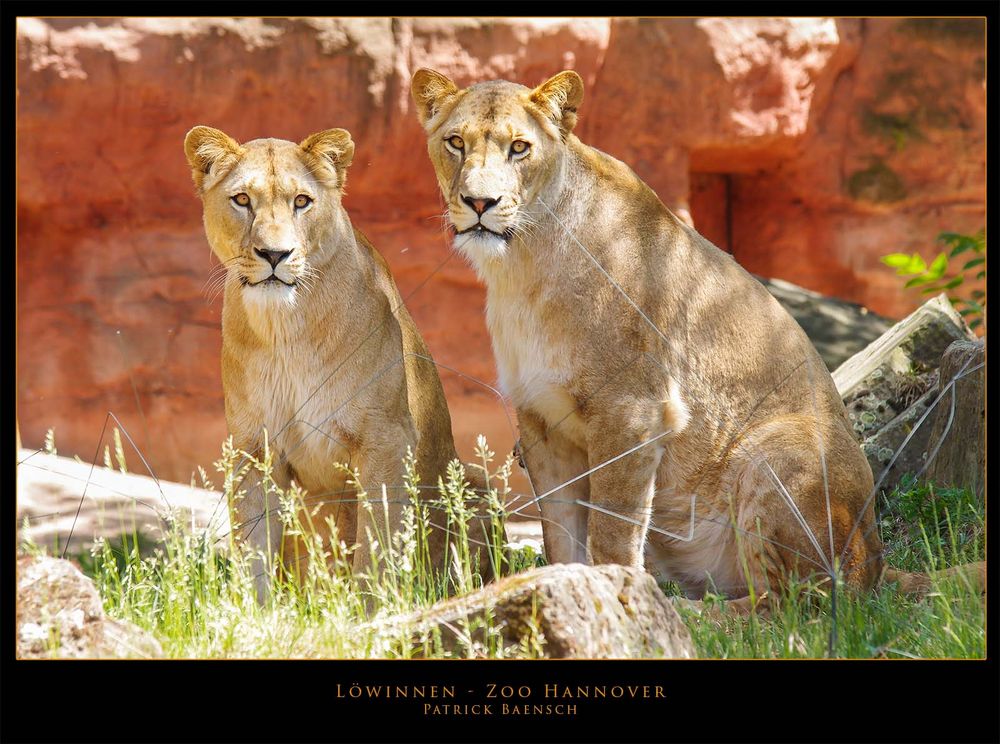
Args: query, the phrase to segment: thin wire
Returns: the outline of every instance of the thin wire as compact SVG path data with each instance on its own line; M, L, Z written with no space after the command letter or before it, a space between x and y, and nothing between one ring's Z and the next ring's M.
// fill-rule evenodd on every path
M559 224L567 234L585 254L598 269L638 313L661 339L670 347L671 345L669 340L635 302L631 298L625 291L566 226L552 210L542 198L538 197L539 202L544 206L549 213Z
M950 380L929 405L905 438L884 469L865 502L860 512L856 517L840 555L840 561L842 562L853 537L859 526L863 517L879 492L882 484L898 458L948 390L953 387L958 379L964 377L963 373L972 361L970 357L956 375ZM982 367L984 363L979 363L970 373Z
M553 493L562 489L604 467L631 454L671 433L673 430L667 430L651 438L646 440L623 452L591 468L563 483L537 496L532 500L512 511L511 514L518 514L524 509L530 506Z
M45 451L45 446L37 449L23 459L17 462L15 466L20 466L35 456Z
M104 421L101 434L85 486L79 502L69 534L61 557L65 559L82 507L86 494L100 451L100 447L104 437L110 416L110 411Z
M148 508L159 516L160 512L155 506L137 497L119 490L111 488L106 485L100 485L101 489ZM39 465L28 463L26 467L55 475L75 481L86 483L87 479L61 471ZM56 516L75 513L71 511L69 512L61 512L46 516ZM31 517L32 520L39 517Z
M696 515L695 510L696 494L692 494L690 508L690 524L689 533L687 537L662 529L653 524L651 518L648 522L643 522L590 502L575 498L572 503L597 511L606 515L612 516L637 526L643 527L650 531L667 536L679 541L690 542L694 537ZM650 517L656 512L650 509Z
M941 393L942 397L950 388L951 396L951 406L947 422L937 442L926 458L923 464L914 476L914 481L918 480L936 458L944 442L951 430L956 412L955 384L959 380L981 368L985 365L980 363L970 370L955 376ZM877 521L861 534L865 540L878 522ZM866 561L861 565L866 565L870 561ZM905 441L900 450L905 446Z
M155 483L161 497L167 505L168 510L173 510L158 479L145 458L124 426L113 412L108 411L106 415L93 460L83 492L81 496L73 522L61 557L65 558L76 527L89 486L94 472L109 420L113 419L146 467Z

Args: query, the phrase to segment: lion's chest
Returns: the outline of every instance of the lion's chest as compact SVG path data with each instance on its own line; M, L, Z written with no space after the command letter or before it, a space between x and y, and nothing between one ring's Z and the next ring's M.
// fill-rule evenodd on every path
M572 378L572 357L559 337L547 329L536 309L522 302L507 298L494 300L490 298L487 310L487 320L491 335L501 388L511 399L518 409L526 409L545 420L548 425L582 445L584 437L584 424L576 397L569 391Z
M266 430L271 449L282 456L305 482L325 482L337 476L331 464L338 461L347 462L350 456L343 433L347 424L335 401L331 397L334 386L325 378L328 368L300 351L259 349L247 356L245 366L238 372L239 384L226 387L227 407L230 412L230 429L242 439L261 443Z

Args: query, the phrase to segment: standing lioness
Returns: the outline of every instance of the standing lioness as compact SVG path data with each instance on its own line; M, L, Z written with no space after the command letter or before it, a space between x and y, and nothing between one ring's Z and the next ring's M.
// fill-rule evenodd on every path
M572 132L583 96L583 82L574 71L562 72L534 89L504 81L486 82L461 90L444 75L422 68L412 78L412 96L428 138L428 151L456 233L455 244L475 267L487 287L487 320L502 386L516 406L521 432L520 449L540 505L548 561L641 564L698 597L707 589L742 598L786 585L794 575L838 572L852 589L870 588L883 571L881 541L873 528L872 473L850 429L845 409L826 368L800 327L765 289L728 256L674 216L627 165L581 142Z
M222 328L222 373L227 421L236 446L249 452L262 452L266 430L279 486L287 487L293 480L308 491L313 525L321 529L327 516L333 517L341 539L361 544L354 558L355 571L370 567L370 547L365 537L366 511L357 508L338 463L347 463L360 471L361 485L377 500L386 483L390 531L399 530L407 447L412 448L422 482L435 484L455 455L448 409L435 365L398 292L384 259L352 224L341 202L346 173L355 149L348 131L333 129L314 134L299 144L279 139L259 139L241 144L217 129L197 125L185 136L185 150L203 206L206 235L226 271ZM281 549L282 531L276 498L265 494L253 469L244 485L246 496L232 504L236 528L254 552L257 597L266 598L271 578L263 554L273 555ZM431 535L431 550L445 559L440 529ZM287 565L295 551L286 545L284 556ZM374 511L382 521L382 504Z

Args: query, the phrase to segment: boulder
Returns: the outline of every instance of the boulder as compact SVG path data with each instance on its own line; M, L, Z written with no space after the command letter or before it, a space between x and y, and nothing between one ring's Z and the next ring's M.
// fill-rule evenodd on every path
M960 340L950 344L942 358L939 372L940 388L944 394L935 411L929 437L928 479L940 486L954 486L967 488L980 497L984 495L985 481L985 342ZM933 448L938 448L935 455Z
M17 463L16 509L18 542L28 540L46 550L62 552L71 533L72 540L68 554L75 555L89 550L97 537L114 542L124 534L139 536L140 545L152 545L162 540L165 516L171 513L185 525L197 529L209 529L214 537L220 538L229 532L229 514L222 494L216 491L160 480L133 473L125 473L56 455L19 449ZM219 539L218 545L224 548L228 542Z
M689 631L652 576L640 569L616 565L587 566L580 564L558 564L515 575L466 596L446 600L416 614L382 621L383 629L400 628L412 641L414 653L419 656L427 645L465 656L471 645L486 643L487 627L496 627L505 646L527 646L547 658L694 658L696 654Z
M16 656L21 659L76 658L153 658L162 656L161 646L153 636L129 623L109 618L104 612L99 594L93 583L68 561L44 556L25 556L17 558Z

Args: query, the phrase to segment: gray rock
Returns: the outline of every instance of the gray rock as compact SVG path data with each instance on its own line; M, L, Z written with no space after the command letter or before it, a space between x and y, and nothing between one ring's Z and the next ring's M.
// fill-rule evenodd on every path
M53 553L61 553L72 533L69 555L89 551L98 536L113 543L134 528L143 544L157 544L163 539L164 517L172 508L175 518L199 530L208 528L220 547L226 546L225 536L229 529L229 513L221 493L131 473L124 473L65 457L21 449L17 454L16 513L19 543L28 540Z
M405 630L417 656L427 649L441 649L459 655L469 655L469 648L490 642L490 626L505 646L532 646L538 655L549 658L652 658L661 657L694 658L696 653L686 626L653 577L642 570L618 565L587 566L580 564L558 564L511 576L472 594L440 602L426 611L381 622Z
M16 656L23 659L54 658L151 658L163 656L160 644L151 635L129 623L111 619L105 615L100 597L94 584L68 561L44 556L20 556L17 562Z

